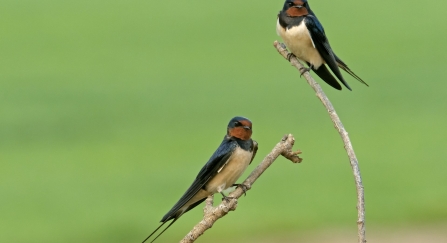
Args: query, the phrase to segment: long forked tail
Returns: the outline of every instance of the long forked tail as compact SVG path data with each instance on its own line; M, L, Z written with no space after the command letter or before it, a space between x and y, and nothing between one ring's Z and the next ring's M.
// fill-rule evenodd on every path
M342 69L356 79L360 82L364 84L369 87L369 85L358 76L351 70L348 67L344 62L335 55L334 54L338 67Z
M168 222L169 221L166 221L164 222L158 227L147 237L141 242L144 243L161 228L164 224ZM177 219L176 217L167 227L154 238L151 242L151 243L153 242L171 226Z

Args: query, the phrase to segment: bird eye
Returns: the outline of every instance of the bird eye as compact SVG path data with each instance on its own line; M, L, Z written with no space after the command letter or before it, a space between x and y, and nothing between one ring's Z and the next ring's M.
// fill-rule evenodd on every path
M290 7L294 5L294 3L293 2L289 2L288 5Z
M241 126L241 123L237 121L235 123L234 121L234 126L237 127L237 126Z

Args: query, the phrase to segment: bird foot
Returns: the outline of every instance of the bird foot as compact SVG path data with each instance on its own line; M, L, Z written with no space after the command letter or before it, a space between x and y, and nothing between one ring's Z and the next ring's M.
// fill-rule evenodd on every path
M235 198L233 197L228 197L226 196L222 198L222 202L224 199L228 204L232 198L233 199Z
M224 194L223 193L222 191L221 194L223 196L222 201L225 200L228 204L232 198L233 199L235 198L233 197L229 197Z
M306 72L310 72L308 71L312 70L312 66L311 66L307 68L303 67L299 69L300 73L300 77Z
M292 53L288 53L287 55L287 59L290 63L292 57L297 57Z
M248 186L247 186L244 184L233 184L232 186L240 187L243 191L244 195L245 197L246 195L246 193L248 190L249 189Z

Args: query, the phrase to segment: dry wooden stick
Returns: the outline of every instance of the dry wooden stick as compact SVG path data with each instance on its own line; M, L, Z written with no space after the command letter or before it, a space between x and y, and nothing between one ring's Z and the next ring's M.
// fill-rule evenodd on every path
M327 110L330 116L344 143L350 162L354 176L357 192L357 202L358 218L357 222L358 228L358 243L366 243L365 232L365 219L364 196L364 190L360 171L357 159L351 143L348 134L336 112L333 106L323 91L320 86L311 76L308 71L303 74L309 85L313 88L317 96L321 101ZM285 45L275 40L274 45L277 50L285 59L290 60L290 63L300 71L304 66L298 61L296 57L292 55L290 59L289 53L285 47Z
M193 242L208 229L212 227L215 222L220 218L226 215L230 211L234 211L237 206L237 199L245 193L241 187L237 187L236 190L229 194L228 196L232 198L228 202L224 200L217 207L213 207L213 196L209 196L206 200L206 205L204 209L204 215L203 220L196 225L180 242L183 243L189 243ZM252 185L271 164L281 155L295 163L299 163L303 160L298 155L300 151L293 152L292 149L295 140L293 136L290 134L284 136L282 139L252 172L242 184L245 185L245 190L250 190Z

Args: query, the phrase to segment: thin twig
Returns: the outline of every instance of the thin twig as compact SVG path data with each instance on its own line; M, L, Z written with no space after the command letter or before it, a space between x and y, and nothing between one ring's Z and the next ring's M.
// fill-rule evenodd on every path
M323 91L320 86L311 76L308 71L303 74L309 85L313 88L317 96L321 101L327 110L330 116L344 143L350 162L354 176L357 192L357 202L358 218L357 222L358 228L358 243L366 243L365 232L365 219L364 196L364 190L360 171L357 159L351 143L348 134L336 112L333 106ZM275 40L274 45L277 50L285 59L289 59L289 53L283 44L282 44ZM305 67L293 56L290 59L290 63L299 70Z
M237 187L233 192L228 195L231 198L228 202L224 200L217 207L213 207L213 195L209 196L206 200L206 204L204 210L204 215L203 220L196 225L180 242L183 243L189 243L193 242L208 229L212 227L215 222L220 218L224 216L230 211L234 211L237 206L237 199L245 193L241 187ZM284 136L282 139L252 172L244 182L242 183L247 191L250 190L253 184L268 167L281 155L295 163L299 163L303 160L298 155L300 151L293 152L292 149L295 140L293 136L290 134Z

